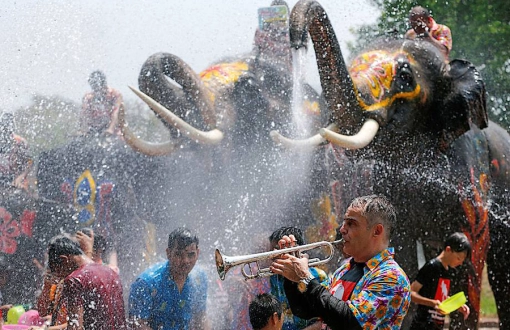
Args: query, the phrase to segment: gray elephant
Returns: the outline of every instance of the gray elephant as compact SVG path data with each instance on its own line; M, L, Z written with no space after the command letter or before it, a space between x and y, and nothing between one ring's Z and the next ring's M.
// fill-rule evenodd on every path
M396 258L411 278L417 273L419 256L428 259L435 255L448 234L460 230L467 235L473 247L470 267L465 267L459 276L461 280L458 289L466 291L472 312L465 324L453 315L452 323L455 328L477 328L479 315L481 278L483 267L487 261L490 281L497 303L501 328L510 327L509 281L510 276L503 262L510 252L506 244L510 238L509 218L507 208L510 197L510 170L507 159L510 155L510 134L487 118L484 83L477 69L467 61L459 60L448 61L435 46L424 40L387 39L375 41L355 58L349 66L345 64L336 36L326 13L317 1L301 0L294 8L291 15L291 43L295 48L306 47L308 33L313 41L325 101L330 112L329 126L311 138L297 141L285 138L276 132L271 134L278 143L292 147L317 146L323 155L324 178L321 189L327 193L333 204L336 216L341 217L346 204L358 194L380 193L389 197L398 210L398 223L394 231L392 243L396 248Z

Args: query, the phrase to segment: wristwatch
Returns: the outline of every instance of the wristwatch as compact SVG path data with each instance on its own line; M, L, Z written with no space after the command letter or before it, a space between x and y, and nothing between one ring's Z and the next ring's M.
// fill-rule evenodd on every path
M299 291L299 292L304 293L307 291L308 285L315 277L314 276L310 274L309 276L303 279L301 279L297 286Z

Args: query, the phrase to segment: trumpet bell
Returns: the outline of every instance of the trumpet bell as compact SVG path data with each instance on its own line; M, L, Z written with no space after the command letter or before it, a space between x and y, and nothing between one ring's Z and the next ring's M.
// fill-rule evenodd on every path
M227 267L225 264L223 256L219 250L217 248L215 251L215 258L217 269L217 271L221 280L224 280L227 272L228 271L230 267Z

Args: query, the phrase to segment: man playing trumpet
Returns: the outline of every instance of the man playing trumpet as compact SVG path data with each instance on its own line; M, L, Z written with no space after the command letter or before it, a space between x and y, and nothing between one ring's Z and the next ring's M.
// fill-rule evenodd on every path
M410 305L410 285L407 276L393 258L393 249L389 247L391 228L397 218L394 209L385 197L373 195L355 198L346 211L340 231L344 240L343 252L352 257L337 269L329 280L326 287L322 286L312 275L309 269L307 258L299 258L290 254L284 254L274 261L270 268L271 272L282 275L286 278L284 285L285 291L294 315L307 319L318 317L322 319L324 329L399 329ZM278 243L280 248L295 246L295 238L291 235L282 238Z

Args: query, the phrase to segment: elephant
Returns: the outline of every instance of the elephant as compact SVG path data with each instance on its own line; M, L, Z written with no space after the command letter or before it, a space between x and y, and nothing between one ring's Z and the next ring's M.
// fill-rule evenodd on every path
M163 195L160 182L164 180L164 165L161 159L148 157L133 151L119 137L100 134L90 134L74 137L65 145L42 152L37 165L37 180L38 198L59 208L38 213L36 223L41 230L37 236L44 247L51 237L62 232L72 234L85 227L91 227L96 234L100 234L105 238L110 251L114 250L117 254L123 282L126 286L135 274L146 265L154 262L153 240L147 233L151 231L152 226L149 220L156 223L166 215L160 206L163 202L158 196Z
M275 128L287 131L292 115L291 111L293 83L291 65L291 57L287 22L288 10L285 1L275 0L269 9L275 8L281 11L280 21L273 19L265 28L257 28L253 50L248 54L235 57L226 58L214 63L198 74L180 58L173 54L161 52L150 56L142 66L138 79L140 91L133 89L135 93L143 99L168 127L173 141L159 144L151 144L141 140L129 130L128 125L122 125L126 142L136 150L148 155L156 156L169 154L179 146L181 150L183 145L197 149L197 144L206 145L219 145L228 163L231 159L231 153L248 148L263 146L272 146L268 132ZM306 83L304 87L303 110L313 122L320 122L320 109L318 93Z
M194 226L207 228L209 233L204 244L209 247L218 241L232 240L241 244L239 236L250 230L261 230L260 222L266 223L301 221L299 214L310 213L307 200L309 180L306 170L290 172L288 164L303 162L294 155L282 155L281 150L273 144L269 132L275 128L288 132L295 132L296 125L291 123L294 85L291 67L290 43L288 37L288 25L280 25L257 29L254 48L249 54L226 58L214 63L198 74L179 57L169 53L157 53L149 57L142 66L138 79L139 89L131 88L146 103L169 129L170 140L162 143L153 143L141 140L130 128L121 109L119 119L125 142L134 150L150 157L163 158L169 165L167 169L170 178L165 198L172 206L168 217L174 219L190 219ZM301 115L310 121L309 126L319 128L322 117L319 94L308 84L303 84L303 91ZM271 7L286 8L283 1L274 1Z
M387 37L375 40L346 65L335 33L325 11L319 3L313 0L300 0L292 10L290 24L291 45L296 49L306 47L310 35L315 51L324 99L329 116L327 128L321 128L317 134L307 139L290 139L276 131L270 133L276 142L289 148L313 147L321 160L317 190L325 194L331 201L333 214L339 219L351 199L361 194L385 194L397 208L397 223L392 230L397 260L411 279L417 274L420 263L437 255L447 235L457 231L465 232L472 245L471 263L459 269L457 289L466 291L472 313L465 323L452 314L453 328L477 328L479 320L481 277L484 266L487 262L490 283L496 300L501 329L510 327L509 281L510 274L502 262L509 253L507 242L510 238L508 203L510 199L510 136L506 130L488 119L485 86L480 74L469 61L456 59L448 61L438 48L425 40L410 40ZM410 312L403 328L409 326Z

